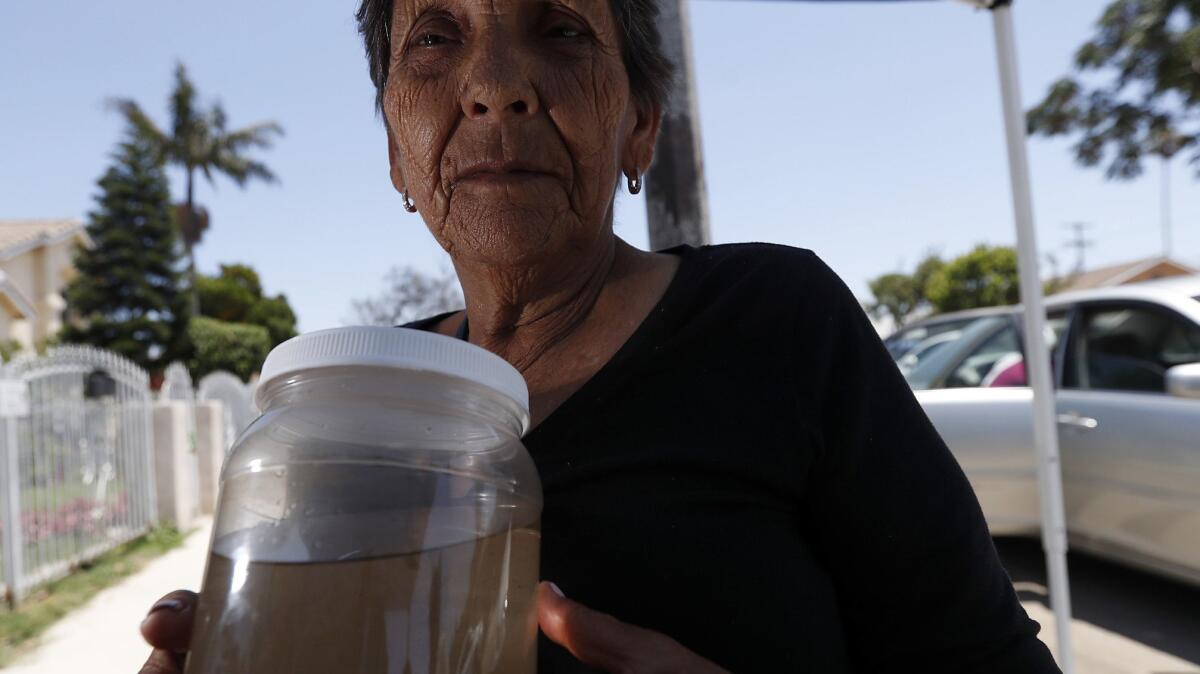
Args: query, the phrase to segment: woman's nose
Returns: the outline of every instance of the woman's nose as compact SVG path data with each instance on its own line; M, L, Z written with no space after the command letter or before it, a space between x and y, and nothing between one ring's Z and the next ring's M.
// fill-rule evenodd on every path
M534 115L539 109L538 97L528 77L522 72L522 68L510 58L482 58L473 71L471 81L464 94L462 105L465 116L469 119L481 121L497 121Z

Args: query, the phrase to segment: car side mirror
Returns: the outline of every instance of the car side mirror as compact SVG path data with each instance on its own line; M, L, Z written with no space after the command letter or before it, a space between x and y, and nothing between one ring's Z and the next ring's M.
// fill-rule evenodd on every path
M1169 394L1176 397L1194 399L1200 399L1200 363L1192 363L1171 367L1166 371L1166 387Z

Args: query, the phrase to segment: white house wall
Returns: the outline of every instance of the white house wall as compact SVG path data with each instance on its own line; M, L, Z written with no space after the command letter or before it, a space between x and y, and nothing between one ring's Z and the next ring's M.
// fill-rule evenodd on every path
M56 334L62 326L63 314L66 304L63 293L68 282L74 275L73 259L76 239L72 237L47 245L35 247L6 260L0 261L0 266L15 287L33 303L37 315L29 320L22 319L14 320L6 316L0 319L0 339L15 339L26 349L32 349L38 342Z

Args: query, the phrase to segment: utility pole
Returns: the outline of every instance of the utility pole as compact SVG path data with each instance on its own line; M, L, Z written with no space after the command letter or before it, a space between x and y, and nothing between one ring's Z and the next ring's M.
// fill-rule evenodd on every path
M1170 166L1172 156L1164 154L1162 158L1162 174L1161 178L1162 184L1161 210L1163 245L1163 258L1170 258L1172 251L1171 228L1172 230L1171 213Z
M1065 244L1065 248L1075 249L1076 253L1076 263L1071 273L1072 276L1080 274L1086 269L1085 258L1085 254L1087 249L1094 246L1095 242L1086 238L1085 232L1093 226L1089 223L1083 222L1072 222L1064 226L1071 229L1075 232L1073 237L1069 242Z
M663 114L662 126L657 143L654 162L646 178L647 217L651 250L657 250L685 243L696 246L710 243L707 196L703 166L695 80L694 76L687 0L667 0L662 3L659 25L665 53L675 67L675 78L669 100Z

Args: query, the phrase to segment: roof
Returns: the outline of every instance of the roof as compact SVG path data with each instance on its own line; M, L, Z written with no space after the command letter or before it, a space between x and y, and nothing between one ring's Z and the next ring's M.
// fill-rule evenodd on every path
M1110 287L1120 285L1160 265L1167 267L1176 275L1188 275L1200 272L1176 261L1163 257L1153 257L1095 269L1066 277L1064 285L1059 290L1064 291L1079 290L1091 288Z
M12 219L8 220L0 220L0 259L7 259L43 245L55 243L78 236L84 245L90 245L90 240L87 235L82 222L74 219Z

